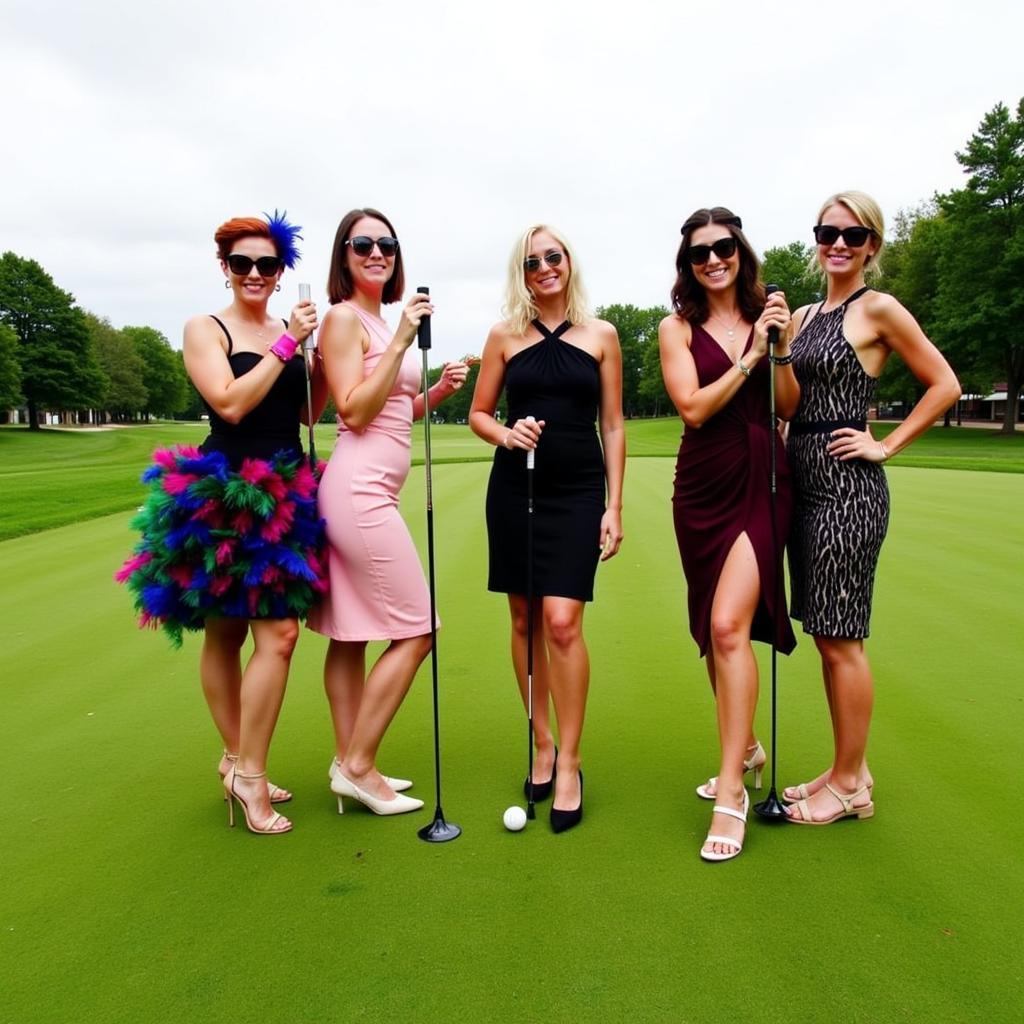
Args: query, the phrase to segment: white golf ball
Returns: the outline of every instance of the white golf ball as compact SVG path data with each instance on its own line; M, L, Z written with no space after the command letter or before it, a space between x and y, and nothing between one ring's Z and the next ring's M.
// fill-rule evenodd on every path
M525 827L527 820L527 816L525 810L519 806L513 805L506 809L503 815L503 822L506 829L510 831L520 831Z

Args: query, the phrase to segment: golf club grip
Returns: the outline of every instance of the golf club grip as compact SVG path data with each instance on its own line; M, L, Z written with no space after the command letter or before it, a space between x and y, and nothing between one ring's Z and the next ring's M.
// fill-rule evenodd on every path
M431 329L430 316L424 316L421 319L417 329L417 337L418 347L422 350L429 350L431 347ZM421 286L416 289L419 294L429 295L429 287L425 286Z
M776 327L769 327L768 332L768 345L773 348L778 344L779 336L779 329ZM771 295L780 290L779 286L775 284L767 284L765 287L765 293L766 299Z
M528 470L533 470L535 465L535 449L527 449L526 458L526 466ZM525 422L534 423L536 422L535 418L531 415L524 417Z

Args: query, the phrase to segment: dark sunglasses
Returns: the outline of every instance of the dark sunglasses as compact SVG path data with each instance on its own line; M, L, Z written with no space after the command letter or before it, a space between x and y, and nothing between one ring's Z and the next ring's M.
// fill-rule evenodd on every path
M813 231L816 242L821 245L833 245L840 236L846 245L855 248L863 246L875 232L871 228L860 226L848 227L841 229L831 225L825 225L819 224L814 227Z
M543 256L543 261L550 267L557 267L562 261L563 257L563 253L557 250L553 250ZM526 258L523 263L524 269L528 272L535 272L540 268L542 261L540 257L531 256Z
M361 235L346 240L344 244L349 245L358 256L365 257L371 255L375 244L383 257L388 258L394 257L399 247L398 239L391 236L383 236L377 239Z
M282 260L275 256L265 256L254 259L242 254L231 254L225 259L232 273L241 276L248 276L255 265L259 275L265 278L274 277L282 268Z
M685 251L685 256L692 265L703 265L707 263L712 252L720 259L728 259L736 253L737 247L737 239L731 236L716 240L712 245L701 244L690 246Z

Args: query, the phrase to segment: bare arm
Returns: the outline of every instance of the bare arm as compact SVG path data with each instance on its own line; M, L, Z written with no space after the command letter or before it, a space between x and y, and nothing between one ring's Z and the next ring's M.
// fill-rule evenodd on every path
M883 442L875 441L869 431L860 432L850 428L837 429L827 451L843 460L857 458L881 462L905 448L930 427L961 395L960 384L947 361L924 333L911 314L892 296L882 293L873 293L865 310L869 322L877 329L879 341L902 358L918 381L927 389L911 412Z
M600 363L600 381L601 391L599 415L599 426L604 456L607 492L606 510L602 518L599 544L602 548L601 560L605 560L618 553L623 537L621 518L626 448L626 441L622 410L622 363L620 343L614 326L601 322L602 342L602 357Z
M437 382L429 388L430 409L434 409L464 386L469 372L469 363L464 360L444 364L441 376ZM424 394L420 393L414 400L413 407L413 417L415 421L423 417L425 409Z
M202 397L219 417L229 423L236 424L262 401L283 370L285 363L271 352L267 352L252 370L236 378L228 361L224 332L210 316L200 315L189 320L184 330L183 355L186 371ZM316 326L315 306L307 299L294 306L287 331L300 343Z
M327 316L320 337L327 381L340 417L349 429L359 432L365 429L381 411L393 388L405 354L415 337L420 317L430 310L427 296L417 293L406 306L398 329L371 373L364 377L365 332L356 313L343 305L332 307Z
M668 394L687 427L699 428L726 405L739 390L746 378L736 364L710 384L700 387L697 371L690 349L692 334L690 324L672 313L659 324L659 344L662 373ZM750 351L744 358L744 365L751 369L759 357Z
M470 428L482 439L495 446L535 448L545 421L534 421L518 420L510 429L499 423L494 414L504 383L507 338L506 325L498 324L491 330L485 343L469 416Z

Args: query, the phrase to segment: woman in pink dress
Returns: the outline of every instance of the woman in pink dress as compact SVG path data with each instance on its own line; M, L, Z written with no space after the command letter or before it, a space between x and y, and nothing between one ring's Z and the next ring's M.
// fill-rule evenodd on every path
M341 814L343 797L354 798L382 816L418 810L424 802L398 793L412 783L382 775L375 766L379 744L432 644L429 595L418 554L398 509L399 492L410 468L411 423L425 412L417 358L411 348L421 319L434 310L427 296L417 293L407 304L394 334L380 315L381 305L400 301L404 288L402 257L393 226L384 215L373 209L354 209L344 216L337 230L328 281L330 307L318 339L327 379L338 413L338 438L319 488L320 511L327 523L330 590L308 618L309 627L331 638L325 662L325 682L336 738L336 756L329 771ZM469 368L463 363L450 363L429 393L432 408L463 386ZM391 641L367 675L365 653L370 640Z

